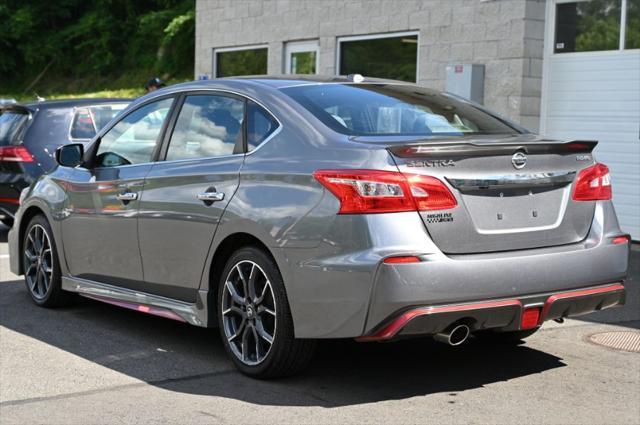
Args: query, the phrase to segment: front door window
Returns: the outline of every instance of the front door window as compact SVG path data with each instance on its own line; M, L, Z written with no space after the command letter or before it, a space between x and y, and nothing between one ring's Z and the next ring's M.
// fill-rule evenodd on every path
M158 139L172 103L174 99L166 98L146 105L127 115L102 137L98 149L95 163L97 167L110 167L151 162Z

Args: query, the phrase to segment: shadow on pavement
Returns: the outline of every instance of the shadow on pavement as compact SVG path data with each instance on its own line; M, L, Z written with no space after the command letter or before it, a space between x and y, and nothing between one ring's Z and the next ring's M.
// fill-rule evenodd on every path
M321 343L312 366L300 376L276 381L258 381L247 378L235 371L225 353L216 330L204 329L138 313L80 298L73 307L55 310L38 308L31 302L22 281L0 282L0 326L81 357L87 360L159 387L178 392L225 397L263 405L310 406L333 407L407 398L434 393L450 393L449 403L454 403L457 392L565 366L560 358L525 346L498 346L472 341L461 347L451 348L427 339L403 341L390 344L359 344L349 340L326 341ZM627 304L624 308L590 314L579 319L594 322L630 322L618 324L637 328L640 315L640 251L637 244L631 254L630 274L627 283ZM0 243L6 240L7 229L0 229Z
M216 330L203 329L82 299L73 307L55 310L39 308L32 304L21 281L0 283L0 325L14 331L135 378L172 391L231 398L264 405L315 406L332 407L406 398L438 392L450 393L453 403L457 392L565 366L558 357L524 346L500 346L471 342L462 347L453 348L434 342L430 339L404 341L391 344L359 344L349 340L322 342L312 366L300 376L276 381L258 381L247 378L236 372L227 358Z

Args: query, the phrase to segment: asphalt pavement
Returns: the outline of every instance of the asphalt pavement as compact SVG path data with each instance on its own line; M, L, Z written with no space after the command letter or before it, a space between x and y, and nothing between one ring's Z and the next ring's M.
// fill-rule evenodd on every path
M520 346L504 346L473 340L456 349L425 339L388 344L323 341L311 368L297 377L274 381L256 381L238 374L227 359L216 330L203 329L83 299L71 307L51 311L34 306L27 295L22 279L8 272L6 229L0 228L0 421L2 425L36 423L70 424L115 423L262 423L559 423L640 424L640 354L613 350L587 342L591 334L608 331L635 331L640 328L640 250L634 246L627 306L559 324L550 323Z

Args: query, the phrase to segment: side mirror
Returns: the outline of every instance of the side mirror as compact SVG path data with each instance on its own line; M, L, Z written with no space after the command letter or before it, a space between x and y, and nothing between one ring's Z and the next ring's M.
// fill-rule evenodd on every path
M66 167L75 167L83 163L84 148L83 144L75 143L77 144L72 144L64 145L58 148L55 153L55 158L59 165Z

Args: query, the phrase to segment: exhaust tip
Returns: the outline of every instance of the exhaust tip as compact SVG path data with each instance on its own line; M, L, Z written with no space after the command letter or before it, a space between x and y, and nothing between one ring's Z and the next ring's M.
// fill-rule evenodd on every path
M434 339L441 342L445 343L451 346L456 346L460 345L465 342L470 334L470 329L467 325L463 324L459 324L457 325L453 325L443 332L438 334L434 335Z

